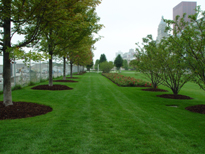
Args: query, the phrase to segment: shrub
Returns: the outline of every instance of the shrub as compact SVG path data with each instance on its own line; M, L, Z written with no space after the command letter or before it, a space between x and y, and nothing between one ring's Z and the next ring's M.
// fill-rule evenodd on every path
M114 67L113 62L110 61L110 62L105 61L105 62L100 63L100 70L104 71L102 72L105 73L109 73L112 68Z

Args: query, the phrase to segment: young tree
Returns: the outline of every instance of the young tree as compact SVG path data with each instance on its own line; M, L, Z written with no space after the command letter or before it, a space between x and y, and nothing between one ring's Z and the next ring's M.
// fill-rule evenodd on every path
M114 64L117 68L117 70L120 70L120 67L124 66L123 65L123 60L120 54L115 58Z
M4 78L3 87L3 94L4 98L3 102L5 106L13 105L12 101L10 73L11 72L10 67L10 61L13 56L14 50L20 51L18 52L14 52L18 54L22 52L21 47L30 47L37 43L39 39L38 37L44 29L53 19L48 18L52 10L55 14L55 11L53 11L53 6L56 2L53 0L47 1L37 0L33 1L25 0L1 0L0 5L0 10L1 14L0 21L0 27L4 30L0 34L3 37L0 41L0 45L2 46L1 50L3 51L3 80ZM25 36L23 41L19 41L17 44L13 44L12 41L13 36L17 34Z
M107 61L105 54L101 54L99 62L99 64L103 62Z
M162 39L159 45L157 52L153 53L156 55L153 57L157 57L156 61L160 66L160 73L158 74L162 80L163 82L161 83L165 86L169 87L172 91L174 95L178 95L178 94L180 90L184 85L186 83L191 80L193 76L190 74L188 74L186 63L180 56L176 54L181 48L176 46L175 45L175 44L171 38L166 38Z
M181 20L179 16L177 16L175 21L169 20L165 20L168 24L167 31L174 34L173 35L169 37L172 39L175 46L181 49L176 52L182 59L186 60L187 68L192 72L190 73L195 75L194 81L204 90L205 90L205 11L202 11L199 6L196 9L196 14L192 15L189 15L188 18L190 19L190 23L184 21L185 15L181 18ZM173 30L172 25L176 25L174 26L175 28Z
M141 48L137 43L138 47L136 50L138 51L138 54L136 56L137 60L135 62L137 72L138 71L144 74L147 78L151 80L153 88L157 88L162 82L162 80L159 75L161 72L161 67L159 64L158 58L160 58L158 52L159 48L158 47L157 42L152 39L152 35L147 35L147 37L145 38L143 38L143 48Z

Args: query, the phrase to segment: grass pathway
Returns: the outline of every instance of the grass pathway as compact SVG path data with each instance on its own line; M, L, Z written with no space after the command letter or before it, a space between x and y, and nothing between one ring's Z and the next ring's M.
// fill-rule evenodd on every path
M180 153L188 154L195 153L202 154L205 150L205 116L200 114L194 113L184 110L184 106L188 104L200 103L204 103L203 98L192 100L169 100L156 97L156 93L140 91L140 88L126 87L119 87L104 77L99 74L93 73L86 73L80 78L78 83L60 83L74 88L74 90L68 91L34 91L29 87L13 92L13 101L29 101L48 105L53 108L53 112L39 116L30 118L14 120L8 120L0 121L0 153L27 153L32 154L41 153L39 154L56 153L96 154L107 153L111 154L128 153L159 153L169 154ZM166 104L174 104L180 105L176 108L167 107Z

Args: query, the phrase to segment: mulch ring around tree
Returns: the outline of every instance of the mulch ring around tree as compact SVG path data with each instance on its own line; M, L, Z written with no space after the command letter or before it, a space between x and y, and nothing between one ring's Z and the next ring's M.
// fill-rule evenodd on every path
M169 92L167 90L155 88L151 88L147 89L142 89L140 90L145 91L158 92Z
M52 108L48 106L43 105L34 103L22 102L13 102L13 105L6 106L6 108L3 104L3 101L1 101L0 104L0 120L11 119L19 119L23 118L32 117L40 115L45 114L52 111Z
M189 96L181 95L168 94L164 94L162 95L157 95L157 97L167 98L172 99L194 99L190 97Z
M69 86L61 85L55 85L51 86L45 85L40 85L36 86L30 89L39 90L71 90L74 88L67 87Z
M53 80L53 82L77 82L79 81L69 80Z
M185 109L190 111L193 112L204 114L205 114L205 105L196 105L194 106L190 106L185 108Z

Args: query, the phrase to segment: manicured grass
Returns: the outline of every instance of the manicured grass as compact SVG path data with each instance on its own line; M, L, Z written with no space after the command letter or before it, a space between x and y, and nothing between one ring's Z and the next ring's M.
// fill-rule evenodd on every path
M81 76L75 76L80 78L75 80L80 82L74 83L59 83L74 88L73 90L63 91L49 91L33 90L28 87L18 90L13 91L13 101L22 101L38 103L53 107L53 111L44 115L29 118L12 120L6 120L0 121L0 154L11 153L20 154L25 153L34 154L39 153L43 154L52 153L65 154L69 153L84 154L106 154L104 153L115 154L124 153L128 154L139 153L176 154L180 153L189 154L203 154L205 150L205 115L190 112L184 109L187 106L201 104L205 104L205 92L192 83L188 83L180 92L195 99L189 100L175 100L156 97L157 94L162 94L162 92L149 92L141 91L142 88L132 87L119 87L106 78L99 74L95 73L87 73ZM178 108L169 107L165 105L174 105L178 105ZM0 99L3 100L3 96L0 94Z

